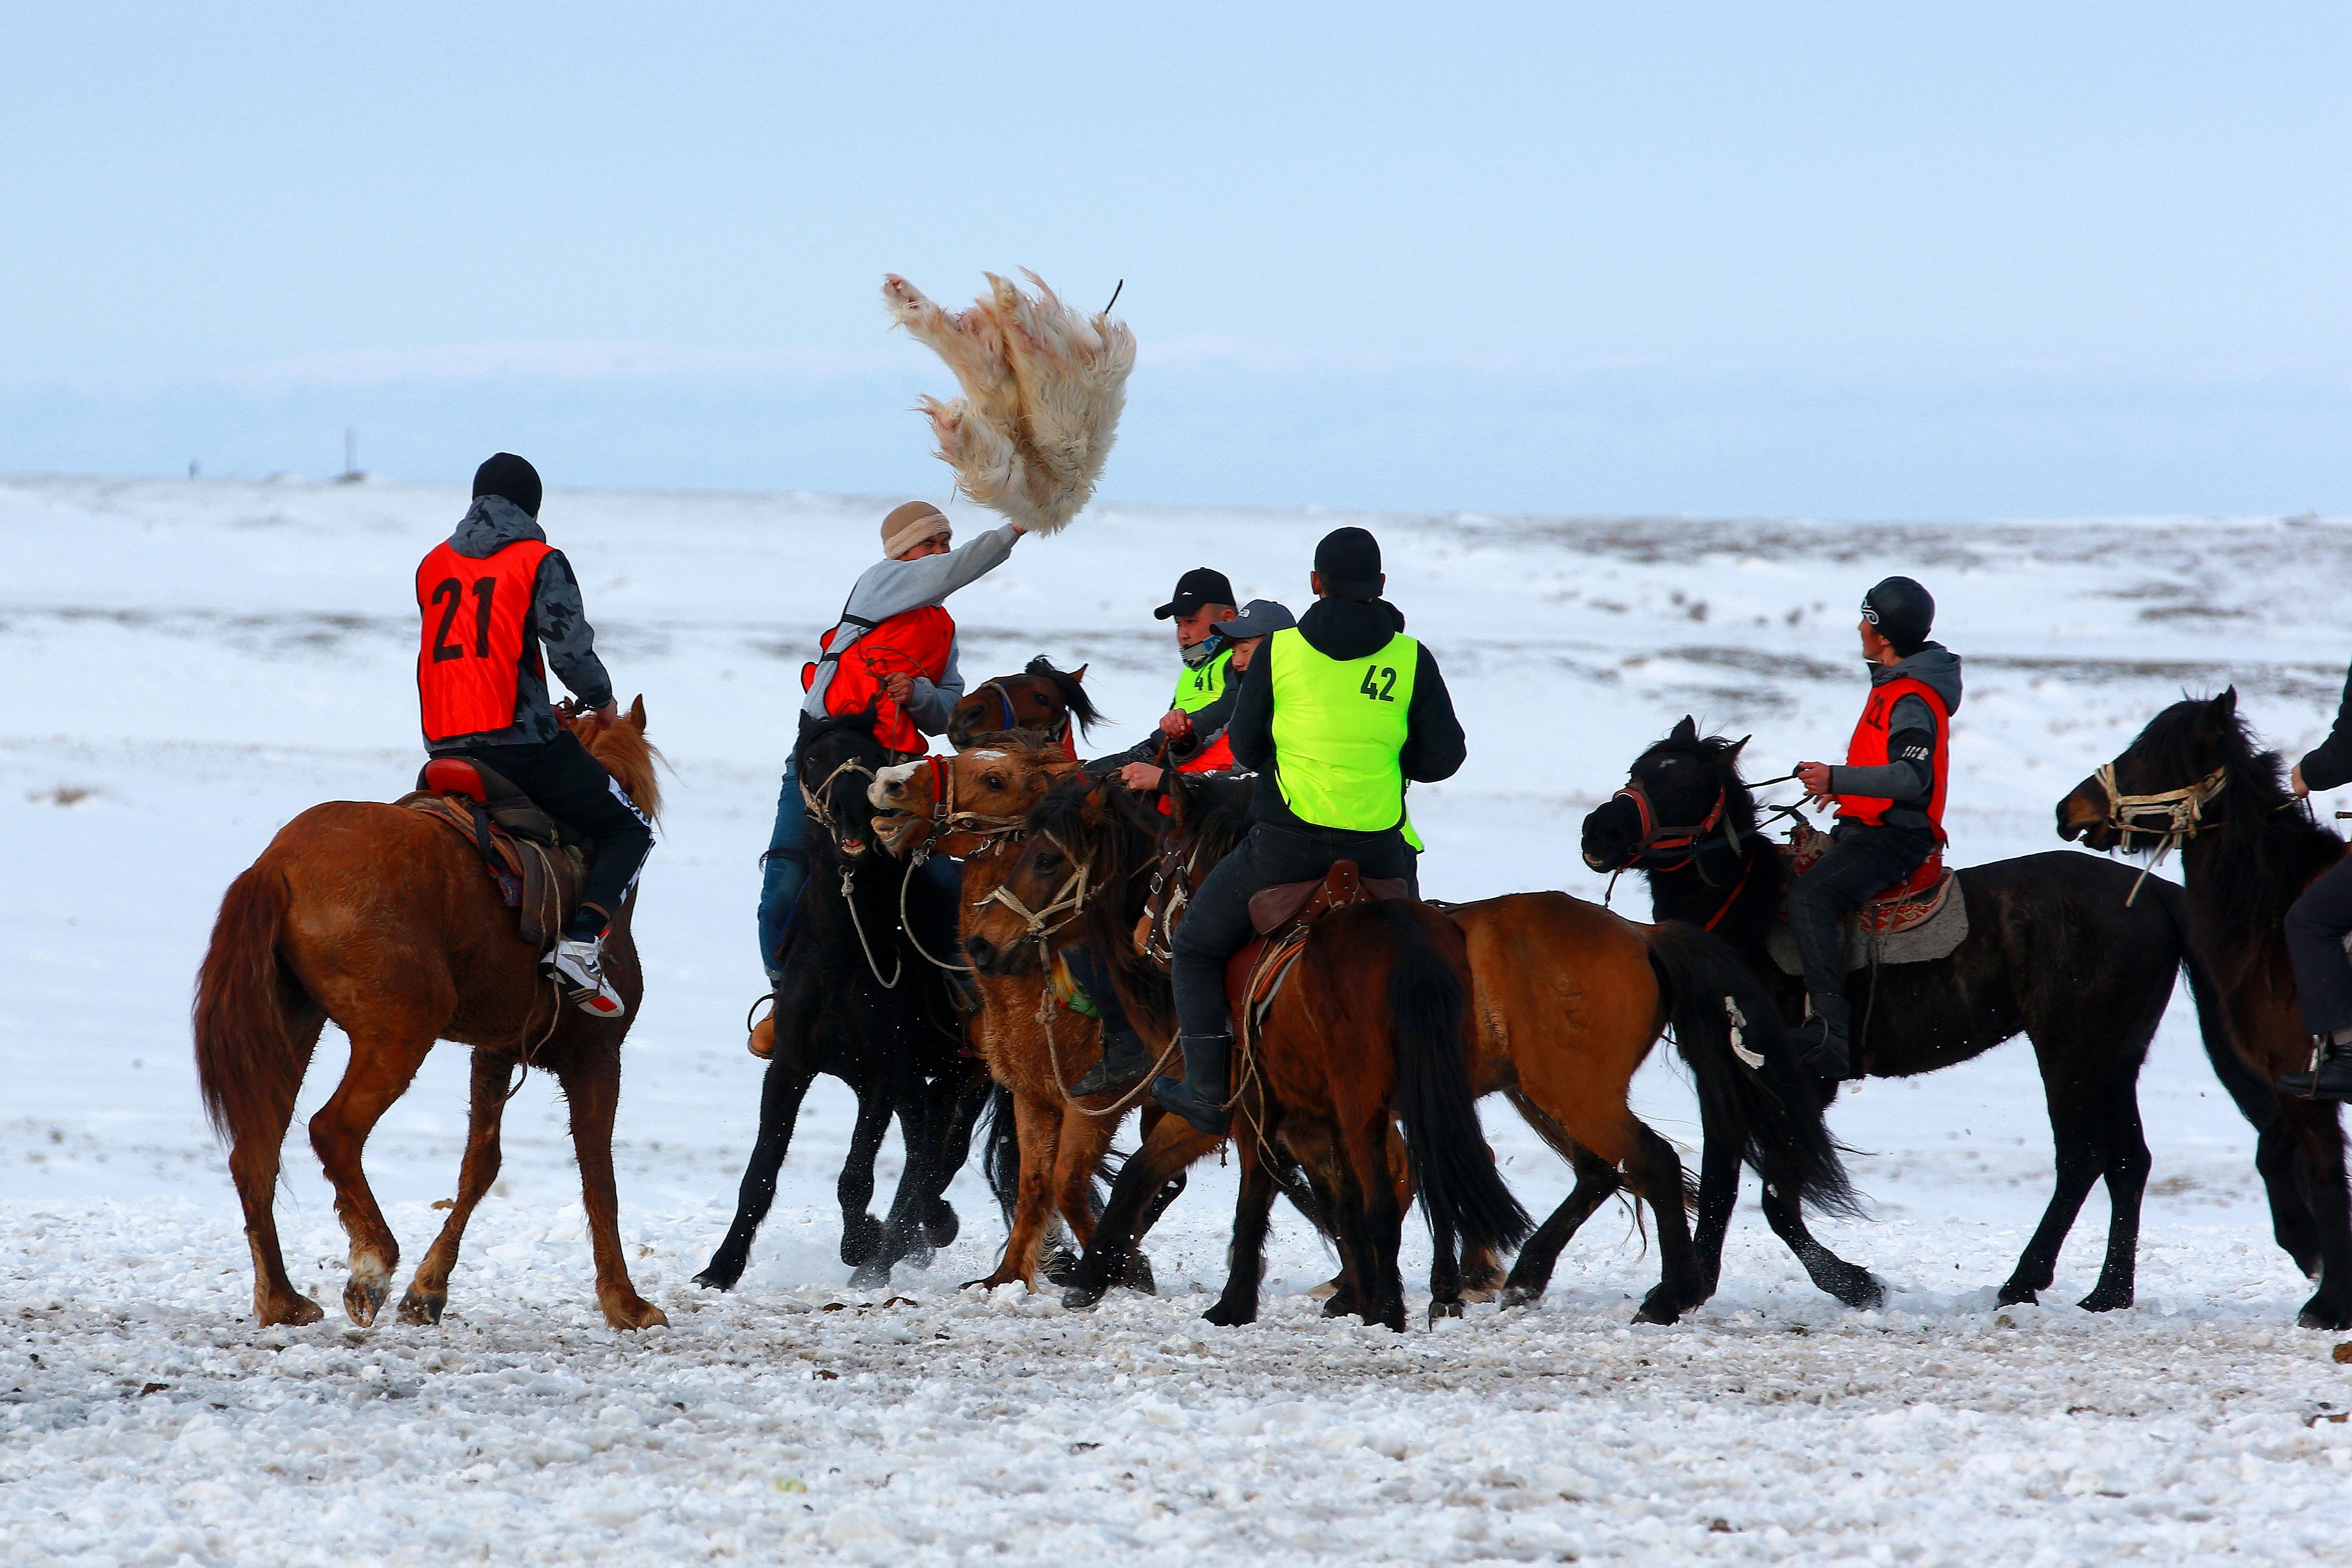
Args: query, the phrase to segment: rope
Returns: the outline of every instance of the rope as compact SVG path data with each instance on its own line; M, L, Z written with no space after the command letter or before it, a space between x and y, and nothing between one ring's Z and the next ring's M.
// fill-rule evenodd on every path
M887 980L883 977L862 925L854 894L853 868L845 861L841 873L841 893L873 976L885 990L896 989L903 974L903 953L894 954L894 973Z
M908 858L906 871L902 878L898 909L900 931L919 955L938 968L952 973L976 973L975 966L969 963L952 963L941 960L929 952L916 934L908 911L908 897L913 873L928 858L927 850L918 849Z
M2219 767L2199 783L2173 790L2140 795L2126 795L2118 790L2114 762L2100 764L2094 775L2110 803L2105 824L2124 835L2123 846L2128 851L2132 833L2158 839L2157 850L2134 883L2125 905L2131 908L2147 879L2180 842L2196 837L2203 826L2202 810L2221 793L2227 783L2227 766ZM2154 813L2163 816L2163 826L2149 826L2132 819Z

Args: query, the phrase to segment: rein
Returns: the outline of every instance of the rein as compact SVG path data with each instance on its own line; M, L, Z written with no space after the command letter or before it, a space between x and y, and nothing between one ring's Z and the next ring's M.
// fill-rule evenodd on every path
M2219 796L2228 783L2226 763L2196 784L2168 791L2127 795L2118 788L2114 763L2102 763L2093 774L2109 802L2105 825L2123 835L2123 847L2129 848L2133 833L2158 840L2156 853L2135 881L2125 905L2130 907L2150 874L2161 864L2178 844L2195 837L2208 824L2203 817L2204 808ZM2153 826L2136 820L2152 815L2160 816L2161 824Z

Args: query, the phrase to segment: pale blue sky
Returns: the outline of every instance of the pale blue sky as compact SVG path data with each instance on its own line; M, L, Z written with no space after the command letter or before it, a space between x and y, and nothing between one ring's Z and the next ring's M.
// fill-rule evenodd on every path
M85 5L15 8L0 43L0 469L329 473L354 422L365 467L403 479L455 478L496 445L531 454L554 482L938 492L910 395L947 382L925 352L886 331L875 288L894 268L948 302L970 298L982 269L1033 266L1076 300L1098 304L1118 279L1145 353L1105 494L1129 500L1934 517L2168 510L2352 510L2350 14L2340 6L1682 5L1672 7L1069 6Z

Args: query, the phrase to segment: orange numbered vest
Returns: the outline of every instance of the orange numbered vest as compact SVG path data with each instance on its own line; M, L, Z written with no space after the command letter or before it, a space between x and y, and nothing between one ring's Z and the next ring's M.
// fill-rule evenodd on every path
M1231 770L1237 766L1227 734L1222 730L1213 741L1189 758L1176 764L1176 771L1186 773L1196 773Z
M876 737L887 750L919 754L929 751L929 739L888 695L880 679L892 673L919 676L936 684L943 679L955 635L954 622L944 607L931 605L900 613L877 623L837 654L832 645L841 627L827 632L822 639L823 658L803 668L803 690L812 687L819 663L836 664L825 694L825 710L832 714L854 713L873 705L877 716ZM845 625L859 624L845 617Z
M446 541L425 557L416 573L415 592L422 620L417 677L424 732L429 742L505 730L516 722L521 670L527 668L544 678L540 651L528 626L537 573L551 546L542 541L515 541L483 559L463 555Z
M1889 723L1895 702L1906 695L1916 695L1927 704L1937 724L1937 741L1932 759L1933 787L1925 813L1938 843L1947 842L1942 819L1947 795L1949 730L1949 710L1932 687L1914 678L1901 678L1874 688L1850 742L1845 763L1850 766L1884 766L1889 762ZM1840 795L1838 816L1871 826L1884 826L1885 812L1895 803L1889 797Z

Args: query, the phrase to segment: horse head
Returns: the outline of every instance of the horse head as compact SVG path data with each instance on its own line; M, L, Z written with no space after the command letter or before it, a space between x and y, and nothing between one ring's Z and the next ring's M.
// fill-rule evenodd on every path
M646 740L646 720L642 694L638 695L628 710L611 721L601 723L593 712L578 714L567 720L568 727L587 751L599 762L648 821L657 819L662 801L655 764L661 754Z
M856 712L816 718L803 713L795 753L798 782L811 821L823 828L845 860L863 858L875 843L872 808L866 789L888 762L888 752L875 734L876 714L872 706Z
M1637 865L1661 869L1687 861L1696 845L1727 819L1740 832L1753 828L1754 802L1739 774L1738 759L1749 739L1699 735L1694 719L1686 714L1666 738L1648 748L1633 764L1626 786L1584 818L1580 848L1586 864L1597 872L1616 872Z
M2210 700L2186 699L2160 711L2120 754L2074 787L2055 807L2058 837L2098 850L2160 848L2194 834L2212 820L2219 798L2234 784L2242 784L2267 797L2259 804L2273 811L2286 801L2276 754L2260 751L2242 714L2234 687Z
M1007 739L1005 742L879 769L866 792L876 834L894 854L905 855L918 847L960 858L980 853L1013 831L1055 782L1078 771L1059 746L1033 746Z
M966 954L983 973L1010 974L1032 972L1050 952L1084 939L1110 959L1126 933L1110 928L1125 920L1143 891L1139 878L1157 853L1160 818L1115 779L1066 778L1050 789L1027 815L1013 861L991 893L972 909L962 924Z
M992 678L965 694L952 710L947 734L951 746L962 751L985 737L1014 734L1044 742L1063 742L1074 718L1084 734L1103 717L1083 688L1086 667L1063 672L1043 655L1032 659L1023 673Z

